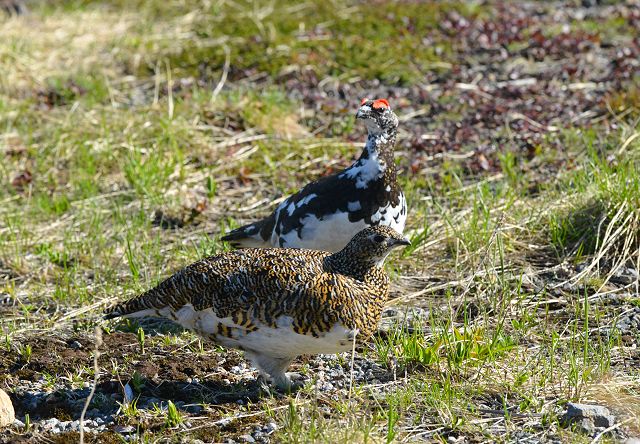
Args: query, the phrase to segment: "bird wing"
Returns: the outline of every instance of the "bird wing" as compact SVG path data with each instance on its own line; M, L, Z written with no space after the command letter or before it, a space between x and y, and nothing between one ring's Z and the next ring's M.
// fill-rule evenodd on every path
M275 212L275 230L278 235L283 235L297 229L299 237L305 224L305 218L312 216L320 220L329 215L339 212L348 213L350 222L355 222L364 219L366 220L382 206L386 204L387 197L382 186L383 180L371 182L367 188L356 188L354 179L343 173L325 177L308 184L299 192L291 196L279 205Z
M238 250L207 258L192 264L168 278L152 289L128 301L116 305L106 310L104 315L107 319L122 316L138 317L143 316L166 316L188 305L196 311L201 311L211 308L221 317L231 316L238 311L248 311L267 304L269 299L276 295L287 295L296 293L308 282L309 277L321 270L322 258L326 253L307 251L281 249L277 250Z
M369 217L381 207L388 203L389 196L383 186L383 180L372 181L366 188L357 188L354 178L345 173L348 169L343 172L321 178L308 184L296 193L290 196L284 201L266 218L251 224L245 225L226 234L221 240L231 242L233 246L238 247L264 246L269 243L273 232L280 236L297 229L299 236L303 228L305 218L312 215L319 219L337 212L344 212L349 214L349 221L355 222L363 219L370 223Z

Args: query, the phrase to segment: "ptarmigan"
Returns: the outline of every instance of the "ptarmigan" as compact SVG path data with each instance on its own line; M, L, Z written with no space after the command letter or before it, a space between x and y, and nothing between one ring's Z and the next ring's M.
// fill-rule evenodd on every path
M405 197L397 181L394 157L398 120L385 99L370 100L364 99L355 117L364 122L368 130L366 145L359 159L340 173L322 178L310 183L297 193L289 197L279 205L271 215L264 219L229 232L221 240L230 242L235 247L281 247L306 248L334 252L344 247L354 234L366 227L380 225L390 226L401 234L404 230L407 213Z
M335 353L350 350L356 337L364 340L374 332L389 291L389 279L382 265L390 250L410 243L400 234L385 225L363 229L339 252L333 253L300 249L244 249L227 252L198 261L175 274L152 289L135 298L105 310L105 318L155 316L169 318L200 335L226 347L240 348L264 376L270 376L277 387L289 390L292 380L285 372L290 363L300 354Z

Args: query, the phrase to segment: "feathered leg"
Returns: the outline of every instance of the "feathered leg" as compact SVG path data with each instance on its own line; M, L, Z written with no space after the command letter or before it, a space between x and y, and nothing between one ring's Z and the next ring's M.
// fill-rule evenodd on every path
M286 370L295 358L293 357L275 357L251 351L244 354L260 372L264 376L270 377L274 385L279 389L285 391L290 391L295 388L290 376L285 372Z

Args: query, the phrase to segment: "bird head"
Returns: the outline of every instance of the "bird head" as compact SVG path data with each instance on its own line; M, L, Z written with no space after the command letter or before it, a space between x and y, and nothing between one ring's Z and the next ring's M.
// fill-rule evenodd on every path
M363 229L355 235L345 248L349 256L359 261L381 266L390 252L396 248L407 246L411 244L409 240L401 234L389 227L380 225Z
M368 99L363 99L356 115L356 119L361 120L365 123L369 133L375 135L383 133L388 133L397 129L398 125L398 119L391 109L389 103L386 99L376 99L372 100Z

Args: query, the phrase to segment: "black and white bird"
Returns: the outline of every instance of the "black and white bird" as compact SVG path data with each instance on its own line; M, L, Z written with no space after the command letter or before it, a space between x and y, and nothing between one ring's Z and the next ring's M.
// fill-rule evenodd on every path
M195 262L140 296L107 309L104 314L107 319L122 316L132 317L151 316L166 317L206 338L226 347L241 349L263 376L270 377L278 388L291 389L291 378L284 372L293 360L301 354L336 353L351 350L355 340L366 339L374 333L389 292L389 279L382 264L392 249L410 244L401 234L384 225L363 229L341 251L334 253L301 249L244 249L227 252Z
M368 131L367 141L361 156L348 168L339 173L316 180L285 200L266 218L227 233L222 239L237 248L250 247L280 247L305 248L334 252L342 249L354 235L365 227L381 225L390 227L401 234L404 230L407 214L407 209L405 197L397 181L397 172L394 160L394 147L396 142L398 119L385 99L369 100L364 98L355 118L363 121Z

